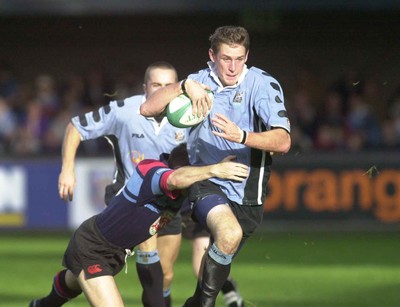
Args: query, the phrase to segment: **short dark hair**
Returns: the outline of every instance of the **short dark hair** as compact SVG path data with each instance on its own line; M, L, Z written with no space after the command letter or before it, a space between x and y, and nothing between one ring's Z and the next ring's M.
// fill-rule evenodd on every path
M238 44L245 47L246 53L249 49L250 45L250 39L248 31L244 28L239 26L220 26L215 31L209 38L211 45L211 49L215 52L213 53L218 53L221 44L226 44L230 46L234 44Z
M168 165L171 169L175 169L180 167L190 165L189 161L187 149L187 144L185 143L181 143L172 150L169 156L168 161Z
M149 65L146 70L144 76L144 83L146 84L150 77L150 72L154 69L158 68L163 69L167 69L172 70L175 72L176 76L178 76L177 72L174 66L171 64L165 61L158 61ZM178 81L177 79L176 81Z

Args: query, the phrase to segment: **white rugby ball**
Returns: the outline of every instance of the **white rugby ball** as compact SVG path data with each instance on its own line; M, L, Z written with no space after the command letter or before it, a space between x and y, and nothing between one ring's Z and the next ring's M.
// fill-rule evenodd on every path
M199 116L192 114L192 103L189 97L185 94L181 94L175 98L167 105L166 114L168 120L173 126L181 128L186 128L194 126L202 122L208 114L209 114L210 110L207 111L206 116L203 115ZM207 91L210 98L213 102L213 95L211 91Z

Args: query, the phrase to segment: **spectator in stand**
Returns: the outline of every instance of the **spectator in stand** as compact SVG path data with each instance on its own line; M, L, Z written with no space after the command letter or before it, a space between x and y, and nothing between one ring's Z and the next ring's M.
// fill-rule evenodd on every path
M10 152L11 143L14 137L15 131L17 127L17 118L16 116L10 107L7 99L0 96L0 155L6 154Z
M350 150L355 151L359 151L363 149L377 149L380 144L381 146L381 138L382 138L378 120L374 113L372 112L371 107L361 95L354 92L350 97L349 102L349 111L346 116L346 125L348 130L347 147Z
M343 105L344 101L341 94L334 90L329 90L323 99L323 101L319 111L318 121L314 145L317 150L327 151L338 150L345 148L345 139L346 135L345 124L345 119L343 115Z
M42 105L38 104L35 100L31 100L26 107L25 115L21 124L17 130L16 135L16 139L13 143L13 150L19 155L25 156L28 155L37 155L42 153L42 140L47 130L48 124L48 118L44 114Z
M289 98L288 114L291 119L291 127L292 149L303 151L308 151L312 149L313 144L317 130L317 113L315 109L314 104L311 100L310 94L304 89L300 89L295 91L291 98Z
M40 74L34 81L32 90L27 86L25 86L25 93L21 92L19 104L21 108L20 117L20 123L15 133L15 139L12 145L12 150L18 155L37 155L43 153L44 147L43 149L44 138L47 132L50 122L56 115L59 111L60 103L58 91L55 80L52 76L45 74Z
M34 98L35 102L41 107L43 116L49 121L59 111L60 105L59 91L56 85L56 82L52 76L47 74L41 74L35 79Z
M128 64L125 69L121 75L117 80L116 85L116 99L122 99L136 95L142 92L141 83L142 85L142 76L138 72L145 70L139 67L134 64Z
M342 75L334 82L330 89L340 95L342 101L341 108L342 114L346 114L348 110L349 106L348 101L351 94L359 91L360 87L360 74L354 67L350 67L344 71Z
M394 120L386 119L382 124L382 140L383 144L382 148L386 150L395 150L400 148L400 124L398 128L397 126L396 128L396 123Z
M92 64L88 69L84 76L85 81L84 96L83 100L86 106L93 110L105 105L108 104L109 100L110 100L109 96L112 96L113 92L112 82L109 79L104 69L101 65L97 64Z
M395 91L395 92L391 98L390 98L386 108L387 112L386 115L386 119L382 125L382 132L383 144L385 148L390 149L396 149L400 148L400 88Z
M11 66L11 65L1 60L0 65L0 97L6 98L8 101L8 105L13 108L13 103L15 102L17 95L19 87L19 83Z

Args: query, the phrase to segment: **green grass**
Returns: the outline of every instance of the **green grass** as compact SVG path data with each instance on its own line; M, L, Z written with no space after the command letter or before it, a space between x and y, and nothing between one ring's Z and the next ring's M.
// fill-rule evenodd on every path
M240 291L248 306L269 307L298 307L302 306L313 307L364 306L379 307L400 306L400 242L398 233L375 233L363 234L351 233L263 234L259 233L249 240L235 261L232 270L232 276L239 281ZM69 234L27 234L3 232L0 236L0 306L27 306L31 298L48 294L54 274L61 268L61 258L69 238ZM191 270L189 244L185 240L175 270L175 279L172 291L175 306L181 306L184 301L194 291L195 281ZM128 275L122 272L116 278L122 295L127 306L141 306L140 301L141 289L136 276L134 259L129 259ZM88 306L83 296L66 305L69 306ZM223 306L221 296L217 306Z

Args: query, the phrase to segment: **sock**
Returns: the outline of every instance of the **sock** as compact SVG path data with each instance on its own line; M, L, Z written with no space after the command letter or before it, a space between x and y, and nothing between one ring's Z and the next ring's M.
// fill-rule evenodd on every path
M48 296L44 297L45 298L40 299L40 306L46 307L47 306L52 307L56 307L61 306L71 299L76 297L83 292L80 290L73 290L68 288L65 281L65 275L67 270L62 270L55 275L52 289Z
M221 290L222 293L225 294L231 291L236 291L236 289L232 281L228 278L222 287Z
M230 272L230 268L233 256L221 252L214 242L206 255L203 272L202 281L200 285L198 282L194 295L185 302L184 306L215 306L217 296L228 277Z
M170 288L165 290L164 289L163 294L165 305L167 307L171 307L172 303L171 296L171 290Z
M139 279L143 289L142 298L142 302L144 307L164 306L163 287L163 274L160 261L159 255L157 250L149 252L144 252L137 249L136 258L136 266Z
M215 306L216 299L222 287L226 281L229 275L233 255L224 254L213 242L207 254L205 259L204 268L201 287L202 289L202 293L201 306Z

